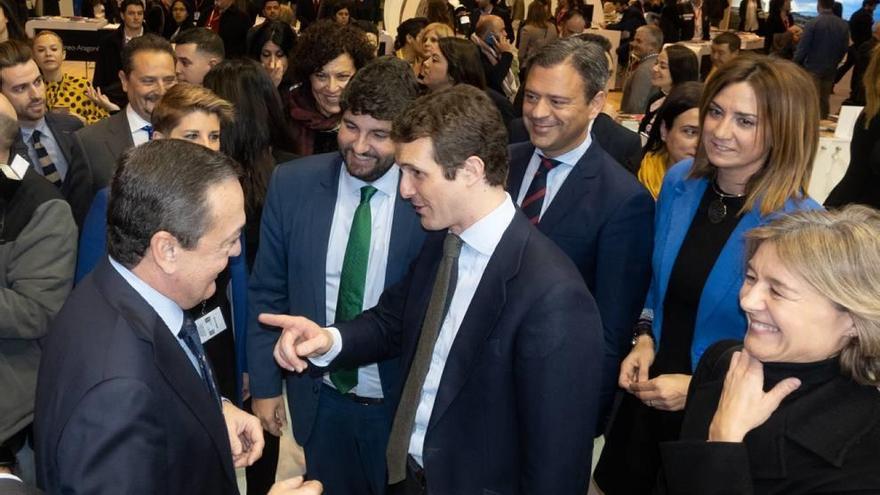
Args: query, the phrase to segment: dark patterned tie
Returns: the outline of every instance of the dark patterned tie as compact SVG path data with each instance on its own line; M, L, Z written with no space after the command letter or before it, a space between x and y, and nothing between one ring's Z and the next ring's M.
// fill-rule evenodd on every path
M548 173L563 162L539 155L540 163L524 198L521 207L522 211L533 225L539 223L543 204L546 193L546 182Z
M48 153L45 147L41 144L40 139L42 135L41 131L34 129L32 136L32 143L38 159L44 177L56 186L60 188L62 185L62 179L60 174Z
M390 434L386 455L390 485L404 480L406 476L407 454L415 418L426 376L429 370L434 348L456 287L458 267L458 260L462 245L462 239L449 232L444 241L442 258L435 279L429 303L412 363L403 389Z
M148 136L148 140L152 140L154 132L154 129L152 125L148 124L145 124L141 129L147 132Z
M192 354L196 357L199 367L200 374L210 394L216 401L219 407L221 404L221 400L212 369L208 361L199 337L195 322L187 315L185 315L181 331L179 332L178 337L185 344Z

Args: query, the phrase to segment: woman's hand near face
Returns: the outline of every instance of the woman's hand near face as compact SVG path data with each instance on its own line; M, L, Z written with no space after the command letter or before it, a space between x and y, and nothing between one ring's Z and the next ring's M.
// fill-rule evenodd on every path
M618 382L620 387L630 392L632 383L648 382L648 371L653 362L655 355L653 339L648 335L643 335L638 337L637 343L622 362Z
M276 88L279 87L285 71L286 69L285 64L279 59L273 58L268 66L264 65L267 70L267 72Z
M691 379L691 375L679 374L664 374L643 382L633 383L630 387L630 391L650 407L666 411L679 411L684 409L686 403L688 387Z
M796 378L787 378L781 381L768 392L763 391L764 379L762 363L744 350L733 354L725 379L721 397L709 429L708 441L733 442L741 442L748 432L764 423L779 406L782 400L800 386L800 381Z

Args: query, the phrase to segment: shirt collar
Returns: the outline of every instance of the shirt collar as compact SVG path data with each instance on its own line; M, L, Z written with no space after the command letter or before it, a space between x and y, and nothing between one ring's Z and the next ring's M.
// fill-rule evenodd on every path
M387 196L392 197L396 195L400 173L397 165L393 164L385 174L371 183L368 183L349 174L343 162L342 166L340 187L342 188L342 192L349 193L353 195L359 195L362 187L369 184L376 188L380 192Z
M144 298L149 305L153 308L172 333L175 335L181 330L184 318L183 311L178 304L173 301L150 286L136 275L111 257L108 256L111 265L140 296Z
M126 107L126 115L129 125L131 133L141 130L147 125L151 125L151 123L143 119L132 107L130 103Z
M43 117L32 127L20 127L22 135L24 141L29 142L32 134L34 130L39 130L44 136L49 132L46 122L45 117Z
M16 481L23 483L22 479L13 474L9 473L0 473L0 479L8 479Z
M591 136L591 131L594 120L591 120L588 126L585 139L575 148L568 152L554 158L562 164L573 167L577 164L590 146L592 141ZM544 154L542 150L536 148L536 152L542 155Z
M473 249L486 256L491 256L514 216L516 209L509 194L505 193L505 198L500 205L487 215L483 217L460 234L460 236L464 243Z

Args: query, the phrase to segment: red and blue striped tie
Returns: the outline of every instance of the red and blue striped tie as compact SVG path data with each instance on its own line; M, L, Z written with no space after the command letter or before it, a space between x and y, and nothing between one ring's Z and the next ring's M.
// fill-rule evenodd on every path
M539 155L540 160L540 164L522 202L521 208L531 223L535 225L539 223L543 204L546 193L546 182L548 173L563 162Z

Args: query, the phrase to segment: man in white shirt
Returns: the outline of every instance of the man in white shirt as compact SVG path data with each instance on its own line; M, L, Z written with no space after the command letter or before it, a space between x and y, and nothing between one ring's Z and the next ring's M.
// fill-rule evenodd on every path
M377 306L355 319L326 329L302 317L263 314L260 322L284 328L274 353L282 368L303 372L307 367L306 355L313 364L333 369L400 355L402 368L407 371L387 450L389 482L396 493L586 493L601 371L601 327L596 306L571 261L519 213L504 188L507 174L506 132L497 112L484 112L492 104L484 92L465 84L419 98L394 124L395 156L403 172L400 188L420 216L423 228L439 231L430 235L404 281L384 292Z
M394 145L391 139L392 121L418 96L419 86L408 64L396 58L380 58L363 67L347 85L341 101L343 112L338 137L340 153L309 156L278 167L271 182L264 209L260 248L255 261L250 287L251 317L248 340L248 357L253 408L269 434L280 436L286 415L281 395L282 375L271 354L280 333L255 321L259 312L302 314L323 324L344 321L375 305L384 289L399 281L420 249L425 235L413 210L397 193L401 170L394 163ZM294 435L305 451L308 476L322 481L330 494L382 494L385 490L385 450L399 392L399 360L393 359L351 368L348 372L285 377Z
M131 40L122 50L122 67L118 75L128 99L128 104L121 110L107 119L84 128L75 134L91 171L95 192L107 186L115 170L118 158L127 149L147 142L151 137L150 115L157 102L165 92L177 82L174 54L169 41L152 34L146 34Z

